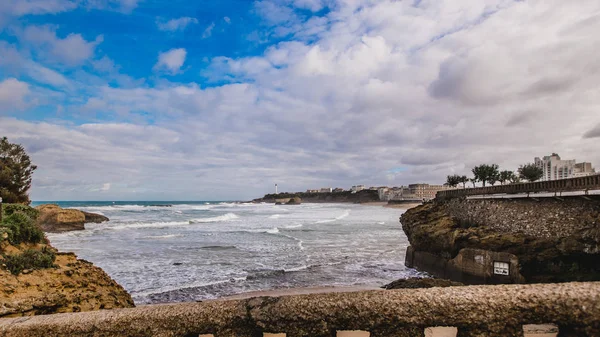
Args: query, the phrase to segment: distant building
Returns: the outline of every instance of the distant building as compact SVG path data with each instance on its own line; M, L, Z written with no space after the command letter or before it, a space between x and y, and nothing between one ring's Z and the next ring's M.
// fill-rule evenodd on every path
M412 184L408 186L409 192L409 195L416 197L413 199L426 200L430 200L436 197L437 192L445 190L454 189L456 188L452 187L440 185L419 184Z
M576 163L574 169L574 174L573 172L574 177L579 177L591 175L596 174L596 172L591 163L585 162L581 162L583 163Z
M379 200L389 200L389 193L390 189L387 187L379 187L378 190Z
M540 181L547 181L577 177L585 176L595 174L595 171L590 163L582 162L584 163L576 163L576 160L562 160L558 154L554 153L552 155L541 158L537 157L534 160L534 164L544 172Z
M305 192L308 193L318 193L321 191L314 189L309 189Z
M346 191L342 188L335 188L334 190L333 188L333 193L338 193Z
M328 188L322 188L318 191L321 193L330 193L332 192L332 188L330 187L326 187Z
M354 193L364 190L365 190L365 185L355 185L357 186L352 186L351 191Z

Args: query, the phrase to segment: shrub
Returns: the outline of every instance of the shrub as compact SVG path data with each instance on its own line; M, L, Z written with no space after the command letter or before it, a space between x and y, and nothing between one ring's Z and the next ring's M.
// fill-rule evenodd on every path
M13 275L17 275L26 269L42 269L54 267L55 253L46 247L41 250L37 250L29 249L20 254L9 254L3 256L6 267Z
M4 241L8 241L12 234L12 231L9 229L4 227L0 227L0 243L1 245Z
M21 204L3 204L2 209L3 207L3 209L4 216L9 216L15 213L20 212L24 213L33 220L35 221L39 215L39 211L34 208Z
M36 225L35 221L23 212L17 211L3 218L2 223L0 223L0 228L6 228L10 230L8 239L11 244L16 245L24 242L27 243L40 243L45 242L45 237L43 231Z

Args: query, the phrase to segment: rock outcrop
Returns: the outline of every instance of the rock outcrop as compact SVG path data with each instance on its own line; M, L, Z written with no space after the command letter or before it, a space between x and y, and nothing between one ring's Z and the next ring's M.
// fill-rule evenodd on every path
M448 280L444 279L432 278L410 278L406 279L400 279L392 282L383 286L382 288L387 290L400 289L417 289L424 288L443 287L460 286L464 286L464 284L459 282L455 282Z
M99 214L84 212L74 209L64 209L55 204L38 205L35 209L39 211L37 222L43 231L54 233L79 230L85 230L85 223L100 223L110 220L106 217Z
M379 194L377 190L363 190L355 193L350 191L319 193L303 193L305 192L292 193L266 194L263 198L255 199L251 202L261 202L274 203L282 199L290 199L298 196L305 203L363 203L380 201L379 198Z
M302 199L300 197L296 196L292 198L286 203L289 205L300 205L302 203Z
M436 276L466 283L528 283L600 280L600 201L592 198L565 198L560 200L550 198L546 199L500 200L453 200L449 202L429 203L409 210L401 216L402 227L412 245L407 249L406 264L431 273Z
M135 307L130 295L101 269L84 260L80 260L72 253L56 253L55 268L32 270L28 270L18 275L13 275L5 269L0 269L0 318L71 312L90 311L104 309ZM11 247L10 251L14 254L26 247Z
M133 307L134 304L129 294L103 271L85 260L80 260L72 253L60 253L51 246L38 224L41 221L72 224L83 222L85 218L83 213L73 210L63 210L53 205L41 207L37 210L27 206L11 204L4 207L4 215L0 224L0 317L13 317L55 313L87 311L104 309Z
M109 221L109 218L103 215L99 214L82 211L85 217L85 223L101 223Z

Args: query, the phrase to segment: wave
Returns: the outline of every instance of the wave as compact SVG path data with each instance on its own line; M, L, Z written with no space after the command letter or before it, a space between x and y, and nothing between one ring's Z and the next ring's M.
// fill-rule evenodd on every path
M200 249L207 250L224 250L237 249L237 247L235 246L229 245L229 246L211 245L213 246L206 246L200 247Z
M278 219L282 216L279 214L275 214L268 217L271 219Z
M314 223L320 224L323 223L327 223L332 222L343 219L349 216L350 215L350 211L348 208L344 213L338 216L333 219L321 220Z
M205 218L194 219L189 221L189 224L198 223L205 223L220 222L233 220L238 218L240 217L233 213L229 213L220 216Z
M149 296L162 294L187 289L191 289L207 287L223 284L229 283L242 282L247 280L246 276L241 277L234 277L224 280L220 280L212 282L197 282L185 284L178 286L168 286L162 287L158 289L137 292L133 292L130 294L134 297L145 297Z
M279 233L279 229L276 227L275 227L271 229L266 231L266 233L272 234L276 234Z
M184 226L189 225L189 222L173 221L175 222L144 222L126 223L104 228L117 230L124 229L147 228L162 228L167 227Z
M288 229L299 228L303 226L302 224L298 224L294 225L284 226L285 229Z
M146 239L161 239L172 238L181 237L184 235L178 234L168 234L168 235L150 236L143 237Z

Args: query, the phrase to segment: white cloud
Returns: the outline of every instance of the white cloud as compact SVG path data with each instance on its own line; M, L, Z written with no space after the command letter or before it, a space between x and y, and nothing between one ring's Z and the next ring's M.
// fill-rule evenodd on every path
M22 41L26 42L34 46L36 51L47 57L51 61L56 62L71 66L76 66L93 57L96 46L104 40L102 35L96 37L94 41L87 42L80 34L75 34L71 33L64 38L59 38L56 34L55 27L49 26L27 26L20 35Z
M101 191L105 192L110 190L111 188L111 183L104 183L100 189L100 191Z
M181 67L184 65L187 53L183 47L178 49L172 49L168 51L160 53L156 64L154 68L157 70L167 70L170 74L175 74L181 71Z
M3 0L0 4L0 13L6 13L10 15L19 16L30 14L52 14L72 10L77 6L76 2L68 0Z
M230 17L225 16L223 19L227 24L231 24L231 20Z
M206 88L198 83L179 84L163 81L155 87L135 86L126 89L101 86L80 105L88 110L113 112L118 120L112 123L92 123L80 126L27 122L4 118L0 122L0 132L26 145L41 168L34 179L34 198L58 199L70 196L86 199L84 192L72 192L73 185L94 188L112 182L106 198L239 199L261 196L276 181L290 190L332 185L346 187L360 183L397 185L417 182L442 183L446 174L469 174L472 165L495 162L510 170L538 156L554 152L599 166L600 102L596 88L600 87L600 60L596 56L600 38L599 1L583 0L574 3L555 0L504 1L500 0L420 1L350 1L335 2L326 16L302 22L293 12L272 13L268 24L283 27L302 40L283 41L267 47L264 56L214 58L206 75L212 80L230 80L232 84ZM161 54L155 69L175 73L180 72L186 61L186 50L177 48ZM136 116L150 116L152 127L136 120ZM19 64L9 53L0 56L13 64ZM270 2L265 7L288 4L293 1ZM133 185L142 195L132 194ZM403 170L389 174L394 167Z
M198 19L190 17L182 17L177 19L172 19L166 22L158 21L157 22L158 29L164 31L172 31L170 32L178 31L182 31L186 29L190 24L198 24Z
M212 34L212 32L215 27L216 26L214 22L213 22L205 29L202 35L202 39L204 39L209 38Z
M0 104L5 108L3 109L10 108L23 109L27 107L28 103L26 102L26 98L30 93L29 85L16 79L12 78L8 78L1 82L0 83Z

